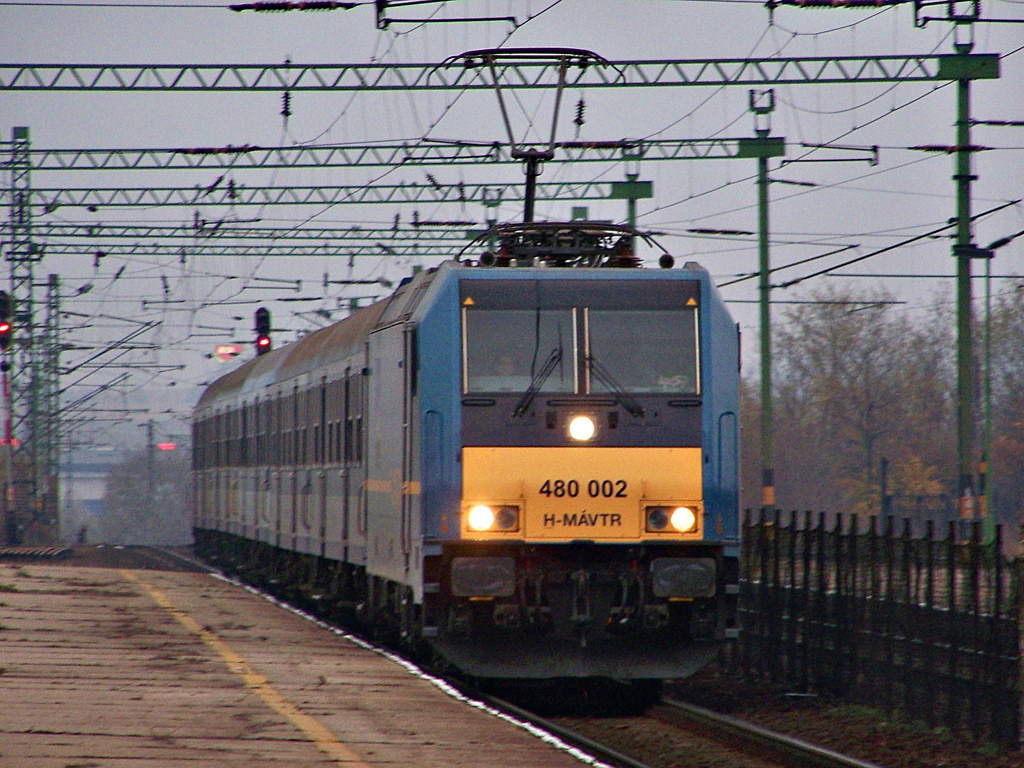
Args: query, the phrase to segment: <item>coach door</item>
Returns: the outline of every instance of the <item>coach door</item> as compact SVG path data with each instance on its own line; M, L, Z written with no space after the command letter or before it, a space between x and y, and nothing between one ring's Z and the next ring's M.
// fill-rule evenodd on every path
M405 579L409 550L409 511L408 497L409 463L408 459L407 342L404 324L399 321L370 335L370 362L368 419L371 429L368 439L369 459L367 483L368 523L367 527L368 565L370 573L401 582Z

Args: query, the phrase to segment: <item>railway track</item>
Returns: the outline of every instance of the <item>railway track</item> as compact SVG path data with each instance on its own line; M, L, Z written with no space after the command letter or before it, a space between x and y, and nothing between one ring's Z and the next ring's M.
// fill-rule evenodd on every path
M480 696L489 704L555 735L606 763L624 768L660 768L667 765L682 768L727 765L731 768L775 768L782 765L791 768L882 768L876 764L855 758L706 709L671 699L663 699L643 718L633 718L628 728L613 718L586 719L562 718L548 719L496 697ZM669 726L673 743L666 743L666 731L651 726L655 722ZM649 743L643 743L645 734L649 734Z
M757 725L694 705L670 699L663 699L661 704L675 713L679 720L688 726L706 732L713 732L723 741L733 741L741 748L773 755L786 764L822 768L881 768L877 764L851 757Z
M619 727L616 718L547 718L499 697L466 688L460 681L447 681L491 707L556 737L607 765L625 768L660 768L668 765L683 768L723 765L738 768L880 768L877 764L864 761L728 716L669 698L663 698L642 718L629 718L633 727ZM157 548L148 548L135 553L142 562L164 565L175 563L190 570L208 565L179 552ZM646 735L649 743L638 742L637 734ZM613 738L616 731L625 738Z

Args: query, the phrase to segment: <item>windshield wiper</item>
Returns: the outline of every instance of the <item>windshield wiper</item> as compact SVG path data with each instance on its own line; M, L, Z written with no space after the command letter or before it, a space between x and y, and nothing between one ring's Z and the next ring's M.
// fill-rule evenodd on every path
M635 418L641 418L645 417L645 411L636 400L626 393L625 389L603 365L592 355L588 355L587 360L596 378L609 389L616 399Z
M525 415L537 393L549 377L562 358L562 351L561 347L553 349L542 367L533 377L527 389L513 411L513 417L520 417Z

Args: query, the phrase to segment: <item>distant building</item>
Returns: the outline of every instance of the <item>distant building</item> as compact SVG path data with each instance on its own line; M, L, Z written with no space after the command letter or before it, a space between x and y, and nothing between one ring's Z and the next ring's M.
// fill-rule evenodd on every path
M91 531L95 538L98 522L106 511L103 500L105 495L107 478L111 470L119 464L121 458L112 454L107 461L78 462L66 464L62 467L61 490L63 494L60 515L60 537L62 541L69 544L78 541L96 541L88 537Z

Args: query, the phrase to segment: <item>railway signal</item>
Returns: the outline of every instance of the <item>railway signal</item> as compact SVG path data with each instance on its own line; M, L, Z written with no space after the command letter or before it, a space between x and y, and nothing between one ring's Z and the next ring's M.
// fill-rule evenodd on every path
M272 344L270 336L271 328L271 319L269 310L264 307L259 307L255 312L255 325L256 339L255 344L257 356L263 355L272 349Z
M13 312L13 301L11 296L5 291L0 290L0 349L7 350L10 346L13 330L11 320Z

